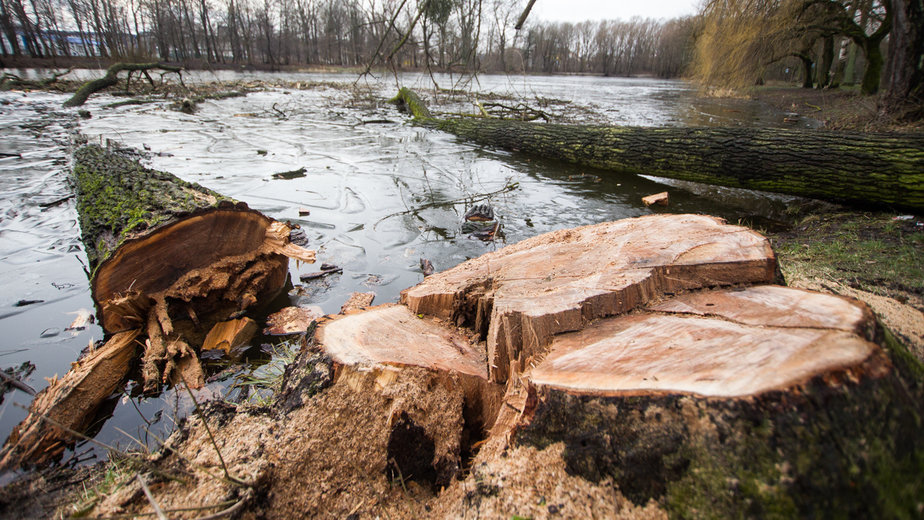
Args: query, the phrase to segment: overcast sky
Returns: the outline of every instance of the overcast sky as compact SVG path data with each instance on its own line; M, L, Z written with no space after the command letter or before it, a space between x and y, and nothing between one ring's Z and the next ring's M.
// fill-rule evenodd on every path
M618 19L627 20L635 16L646 18L673 18L696 13L700 0L537 0L530 15L531 20L559 21L578 22L586 20Z

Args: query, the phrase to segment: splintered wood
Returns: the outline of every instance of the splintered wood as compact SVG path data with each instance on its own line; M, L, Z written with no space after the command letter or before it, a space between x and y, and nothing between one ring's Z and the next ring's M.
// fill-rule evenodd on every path
M35 397L31 406L29 416L15 428L7 440L0 458L0 468L13 468L26 461L38 464L55 458L64 450L67 440L72 439L72 431L80 432L87 427L100 403L111 396L124 380L125 370L140 349L138 342L139 329L115 334L103 345L72 365L72 369L62 378L55 380Z
M233 349L256 331L253 321L224 322L277 295L286 283L289 259L313 263L316 254L290 242L291 228L237 202L165 172L145 168L130 154L89 146L75 150L73 171L83 240L92 272L91 290L103 329L115 338L147 336L139 341L143 348L141 369L145 392L154 393L166 384L186 384L196 389L204 384L205 375L198 358L203 335L217 323L225 323L213 333L207 348ZM135 348L118 351L133 354L109 358L98 365L80 364L81 370L107 372L99 375L69 375L49 386L48 395L67 393L70 379L105 380L104 391L82 392L79 407L76 399L35 400L24 425L33 424L45 417L83 415L82 421L70 420L71 428L88 419L130 371ZM18 436L5 445L4 463L18 464L44 457L44 447L21 445L25 442L37 442L35 436ZM62 444L74 438L64 429L42 433ZM15 459L10 450L24 455Z
M223 350L226 354L230 354L233 350L249 342L258 329L256 322L249 318L243 318L224 321L217 324L210 330L203 343L201 349L203 351L216 349Z

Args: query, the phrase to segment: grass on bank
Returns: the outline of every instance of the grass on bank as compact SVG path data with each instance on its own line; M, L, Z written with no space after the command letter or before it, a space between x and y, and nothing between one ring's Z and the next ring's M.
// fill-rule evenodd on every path
M924 218L914 216L906 221L896 214L873 212L838 212L812 214L799 221L792 230L771 235L785 278L794 278L831 280L863 291L889 297L924 311Z

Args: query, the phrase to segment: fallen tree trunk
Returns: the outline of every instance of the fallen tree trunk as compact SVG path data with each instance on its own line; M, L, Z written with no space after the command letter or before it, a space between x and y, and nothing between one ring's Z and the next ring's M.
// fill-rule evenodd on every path
M155 392L164 384L202 386L204 375L197 356L207 333L218 323L239 315L277 295L286 282L289 258L313 263L315 253L289 243L290 227L193 183L185 182L168 173L145 168L125 152L114 152L90 145L74 152L73 172L82 237L90 264L90 283L101 327L114 338L46 389L34 400L29 414L4 447L2 467L41 462L57 455L72 438L70 430L81 431L96 409L124 379L132 365L136 346L143 346L142 374L145 392Z
M130 74L134 72L141 72L147 74L147 71L158 69L165 71L179 74L182 70L180 67L176 67L160 63L116 63L108 68L104 77L89 81L79 88L63 105L65 107L74 107L83 105L91 95L95 93L117 84L119 79L119 74L124 71L128 71Z
M451 133L480 144L601 169L664 177L717 185L789 194L851 204L920 211L924 210L924 134L868 134L811 130L753 128L657 128L538 124L519 121L473 117L440 119L429 116L425 106L414 93L403 87L394 101L404 104L415 117L415 123Z

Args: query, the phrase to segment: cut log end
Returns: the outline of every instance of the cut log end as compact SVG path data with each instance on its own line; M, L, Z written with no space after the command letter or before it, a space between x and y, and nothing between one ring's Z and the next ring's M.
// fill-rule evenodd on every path
M405 306L385 304L359 313L355 313L333 319L319 326L317 333L318 342L323 350L336 362L346 365L378 365L415 366L476 376L486 379L487 373L483 347L472 336L433 318L414 315Z
M669 202L669 195L667 191L654 194L650 195L642 198L642 203L646 206L656 205L667 206Z
M141 370L145 391L153 393L166 384L202 387L206 378L198 358L204 333L217 323L204 348L234 349L257 331L253 320L224 321L278 294L286 283L289 258L313 263L315 253L290 243L290 227L197 185L183 181L168 173L145 168L130 154L116 153L91 145L75 151L74 174L83 239L92 268L91 289L103 329L113 336L104 349L119 352L95 363L84 362L45 390L46 398L35 399L30 415L7 444L4 465L47 460L85 427L93 411L123 382L133 364L135 337L146 334ZM61 428L45 428L41 422L46 417L65 425Z

